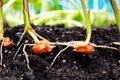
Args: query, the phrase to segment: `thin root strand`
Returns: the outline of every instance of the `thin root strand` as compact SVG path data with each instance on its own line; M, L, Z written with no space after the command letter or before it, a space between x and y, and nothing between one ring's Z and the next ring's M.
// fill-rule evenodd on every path
M23 52L25 56L28 69L31 70L33 69L30 68L28 55L26 51L25 50L26 46L32 46L34 44L25 44L23 47Z
M70 45L68 45L68 46L59 51L59 52L55 57L52 62L49 68L48 69L48 70L51 69L57 58L61 53L70 47Z
M3 53L2 52L4 39L3 39L1 43L0 50L0 65L2 65L3 57Z

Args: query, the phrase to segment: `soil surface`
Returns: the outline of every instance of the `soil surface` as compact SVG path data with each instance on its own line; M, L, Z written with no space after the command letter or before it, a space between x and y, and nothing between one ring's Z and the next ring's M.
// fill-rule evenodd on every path
M71 52L72 48L69 48L62 53L60 55L55 62L53 66L50 70L47 70L47 67L49 67L53 59L61 49L62 49L66 46L59 46L59 45L54 48L52 52L40 55L36 55L31 51L31 47L27 46L25 50L29 56L30 66L32 69L32 71L29 71L26 65L26 60L23 52L23 44L30 43L34 43L34 42L30 36L26 33L24 37L21 42L22 43L18 46L14 45L10 48L4 48L3 46L3 52L2 50L3 56L3 64L0 68L0 80L119 80L120 78L120 52L114 50L101 48L95 48L95 50L92 54L88 55L84 55L86 54ZM62 42L80 40L85 40L86 36L85 29L83 28L77 27L65 28L64 25L51 26L47 25L43 25L40 27L33 25L32 25L34 30L40 35L52 42L58 41ZM103 28L102 29L93 27L92 32L91 42L96 44L99 45L106 45L110 46L119 47L117 46L111 45L112 42L120 42L120 35L117 29L116 25L111 25L111 26ZM11 28L6 27L5 30L5 35L3 36L9 36L14 44L16 44L20 37L23 31L23 25L18 25L17 27ZM21 47L20 50L14 60L13 59L14 56L20 45Z

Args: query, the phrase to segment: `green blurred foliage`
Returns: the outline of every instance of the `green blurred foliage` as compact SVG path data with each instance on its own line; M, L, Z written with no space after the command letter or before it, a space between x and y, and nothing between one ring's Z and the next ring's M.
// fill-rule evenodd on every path
M55 20L60 20L65 19L63 20L68 19L75 20L84 24L83 14L82 13L80 10L77 10L80 8L75 7L75 5L78 6L77 4L74 5L70 3L72 7L73 5L74 9L74 10L78 11L79 11L79 12L71 14L73 12L69 13L67 13L53 14L55 15L57 16L50 18L45 18L48 16L49 17L50 15L54 15L52 14L48 15L41 16L37 16L41 14L41 13L45 13L58 10L62 10L61 4L60 4L58 0L29 0L30 12L31 17L32 21L30 22L35 23L40 23L39 25L43 24L41 23L46 23L52 20L54 21ZM19 24L23 24L23 14L22 1L24 0L3 0L4 2L4 6L9 5L6 3L12 2L11 6L10 4L5 10L4 8L4 16L7 23L11 26L15 26ZM114 19L109 19L109 16L106 16L110 14L107 11L107 9L105 9L105 10L101 12L97 12L91 11L91 20L92 24L99 27L103 27L107 24L113 24L115 23ZM38 17L36 18L34 20L34 17ZM87 0L88 2L91 0ZM43 8L43 12L41 11ZM44 4L42 3L47 2ZM70 6L65 5L68 7ZM43 16L47 16L45 17ZM45 19L47 20L44 20Z

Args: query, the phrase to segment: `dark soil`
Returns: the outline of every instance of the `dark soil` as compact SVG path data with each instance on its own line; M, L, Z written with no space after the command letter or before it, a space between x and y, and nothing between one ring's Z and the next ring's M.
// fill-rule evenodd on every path
M30 65L33 71L29 71L26 65L26 60L24 54L22 50L23 46L20 50L17 56L16 57L14 61L13 58L15 54L15 53L20 45L19 46L13 45L12 48L3 48L3 66L0 67L0 80L119 80L120 78L120 53L117 51L108 49L96 48L95 47L95 51L91 54L87 55L80 53L71 52L72 48L69 48L60 55L57 59L53 66L50 70L47 70L47 68L51 63L53 59L59 51L65 47L66 46L58 46L51 51L53 52L40 55L36 55L31 51L31 47L27 46L26 50L29 55L29 57ZM43 25L40 27L33 25L32 25L34 29L40 35L53 42L58 41L64 42L65 41L85 40L86 37L85 30L86 29L78 27L64 28L64 25L51 26L47 25ZM109 47L112 42L119 42L120 40L120 35L115 24L110 26L102 29L93 27L92 31L92 35L91 42L96 44L99 45L109 45ZM15 44L16 44L21 35L23 31L23 25L20 25L13 28L10 28L6 27L5 30L5 36L9 36ZM28 34L26 34L22 40L21 43L34 43L34 42Z

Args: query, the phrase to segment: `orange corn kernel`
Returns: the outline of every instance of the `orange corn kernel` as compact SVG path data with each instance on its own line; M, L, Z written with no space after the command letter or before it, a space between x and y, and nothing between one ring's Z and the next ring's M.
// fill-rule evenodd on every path
M87 54L91 54L94 50L94 47L92 45L88 45L86 46L80 46L74 49L73 48L73 52L78 52Z
M42 40L40 41L35 43L33 47L32 46L32 51L36 54L43 54L49 52L51 52L52 51L50 47L49 48L49 43L46 41Z
M6 47L11 47L12 45L12 44L9 37L4 37L3 46Z

